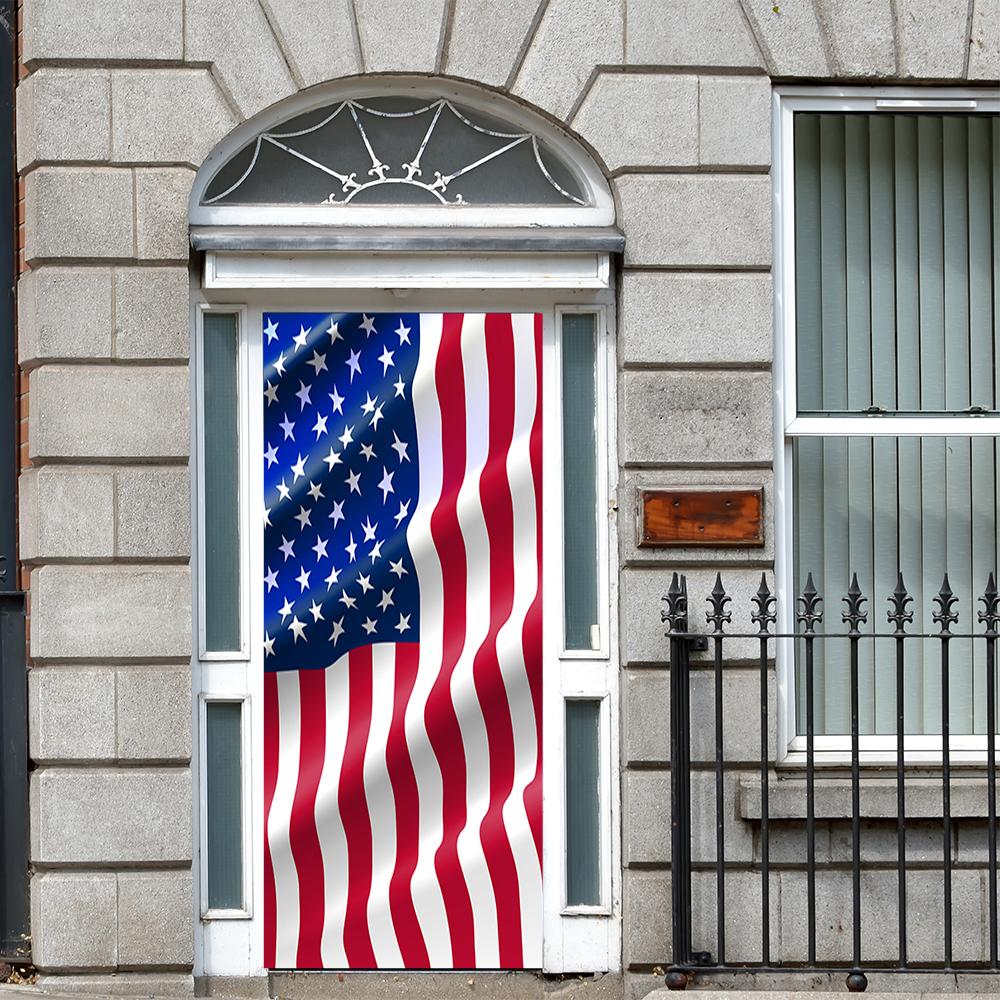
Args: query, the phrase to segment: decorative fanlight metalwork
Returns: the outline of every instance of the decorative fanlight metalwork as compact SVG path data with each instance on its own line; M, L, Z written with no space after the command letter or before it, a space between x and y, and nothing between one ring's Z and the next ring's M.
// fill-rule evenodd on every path
M576 180L536 135L528 131L504 131L503 123L444 99L397 98L349 99L286 123L284 131L266 130L218 172L205 193L201 204L287 202L287 195L280 190L283 172L292 165L264 167L263 162L275 150L329 178L333 185L326 196L314 200L310 192L295 201L300 204L346 205L356 201L367 204L403 204L417 201L398 188L422 192L443 205L488 204L587 204ZM492 174L489 183L477 180L489 166ZM478 195L470 194L469 186L484 188ZM243 171L233 178L233 170L245 163ZM532 165L537 174L529 176L527 168Z

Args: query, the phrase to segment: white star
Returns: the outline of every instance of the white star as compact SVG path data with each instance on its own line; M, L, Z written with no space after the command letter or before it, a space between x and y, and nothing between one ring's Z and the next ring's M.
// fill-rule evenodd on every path
M377 521L373 526L370 521L370 517L366 517L365 523L361 525L364 532L364 541L372 541L376 538Z
M409 620L411 616L401 614L399 622L395 627L401 634L410 627Z
M290 499L290 492L283 479L276 487L281 500L286 500Z
M294 519L298 520L300 524L300 531L302 531L306 525L312 526L311 525L310 517L312 512L301 505L299 512L295 515Z
M381 548L384 540L377 540L369 553L369 557L374 561L381 557Z
M370 581L370 575L359 574L358 579L359 584L365 594L374 588Z
M345 550L349 556L352 563L355 561L357 544L354 541L352 532L349 537L349 544L345 546Z
M295 394L300 401L300 412L304 409L306 404L312 404L310 394L311 390L311 386L306 386L302 380L300 380L300 388Z
M335 528L338 522L345 519L343 512L343 505L345 501L334 501L332 512L328 515L334 522L334 526Z
M294 440L294 422L289 420L286 413L283 420L278 424L284 430L284 440L290 439Z
M361 329L365 330L367 335L370 337L375 332L374 319L367 316L368 315L363 314L363 318L361 324Z
M338 323L331 321L330 326L326 332L330 337L331 341L331 346L339 339L343 339L343 336L339 332Z
M405 398L404 392L405 388L405 384L401 376L393 385L395 389L395 398Z
M267 586L267 592L277 588L277 571L268 568L264 578Z
M378 422L384 418L382 410L382 404L379 404L372 416L371 425L373 429L377 429Z
M305 631L305 623L298 620L296 616L293 616L293 618L289 625L289 627L293 634L293 643L297 643L299 637L306 641L304 633Z
M282 543L279 547L280 551L284 553L285 557L285 561L294 556L294 549L293 551L294 542L287 539L282 535Z
M359 487L360 473L351 471L345 482L349 487L349 492L356 492L361 495L360 485Z
M394 603L392 597L395 588L391 588L387 591L383 589L381 599L378 603L378 605L383 612L391 605Z
M311 572L305 570L303 565L300 570L300 574L296 578L296 582L299 582L300 586L300 594L308 588Z
M335 452L331 446L329 454L322 460L328 465L328 471L331 471L334 466L341 463L341 458L339 453Z
M329 640L335 644L344 632L343 623L343 617L338 621L332 623L333 630Z
M313 429L316 434L316 439L317 441L322 434L328 433L327 428L327 423L328 417L321 415L317 412L317 416L316 423L312 429Z
M378 359L383 365L383 376L387 371L388 367L393 366L394 368L393 354L394 352L388 350L388 346L384 346L382 354L380 355Z
M339 582L339 571L335 567L331 565L330 575L323 580L327 585L328 591L333 584Z
M283 354L279 354L278 360L271 365L279 375L283 375L285 373L284 364L285 358Z
M264 332L267 338L267 342L270 343L279 338L277 332L278 326L273 320L269 320L265 327Z
M345 591L338 600L349 609L353 609L356 605L356 598L349 595Z
M265 656L274 656L274 645L275 639L269 636L267 632L265 632L264 648Z
M345 449L349 444L353 442L352 432L354 427L345 426L343 433L337 438Z
M347 364L350 370L349 381L352 385L354 375L356 374L361 375L360 358L360 352L350 351L349 356L345 363Z
M399 338L400 346L404 343L410 344L409 338L410 328L404 326L402 319L400 319L400 325L395 332Z
M264 523L265 527L271 526L271 524L269 516L270 512L270 508L264 508Z
M398 561L394 562L390 560L390 572L396 575L400 580L404 574L405 576L408 572L403 565L403 560L401 557Z
M365 458L366 462L375 457L374 447L370 444L362 444L360 449L361 453Z
M408 510L410 501L408 500L404 503L401 501L399 511L394 517L396 522L396 527L398 528L400 524L409 514L409 510Z
M320 558L326 557L328 558L327 548L328 540L326 540L317 535L317 543L311 548L317 555L317 563Z
M324 620L321 610L321 606L314 601L310 603L309 611L313 616L314 623L319 621Z
M377 401L377 397L372 397L370 393L366 392L366 400L364 404L362 404L362 411L364 414L368 414L374 411Z
M306 460L300 453L297 462L293 463L290 470L293 472L293 484L300 478L304 478L304 467Z
M383 465L383 476L378 485L383 494L383 503L386 503L388 495L394 492L392 484L394 473L388 471Z
M410 460L407 453L408 443L404 442L399 438L394 429L393 434L394 441L391 446L398 454L400 463Z
M313 357L306 362L308 364L314 368L314 372L317 376L321 370L328 370L325 359L327 354L321 354L314 350L313 353Z
M270 406L272 403L277 402L277 385L272 386L270 382L266 382L264 394L268 401L267 405Z
M305 346L308 339L309 331L305 326L300 325L300 333L292 338L297 348L301 348Z
M267 462L267 467L269 468L277 463L277 446L269 446L265 451L264 456Z
M376 622L369 617L365 621L363 624L363 627L368 635L373 634L376 630Z
M286 618L293 613L293 607L287 596L284 603L279 610L279 614L281 617L282 624Z
M311 482L308 491L310 496L314 501L318 501L319 499L324 498L324 495L320 484L316 484Z
M333 412L343 414L342 406L345 398L340 395L335 386L333 394L328 394L333 406Z

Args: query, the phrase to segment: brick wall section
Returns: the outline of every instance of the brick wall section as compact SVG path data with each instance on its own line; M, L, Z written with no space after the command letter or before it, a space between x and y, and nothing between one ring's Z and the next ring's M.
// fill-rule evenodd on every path
M650 484L742 484L772 489L770 79L987 83L1000 77L1000 16L996 0L822 1L775 5L769 0L701 0L670 16L661 0L452 0L298 0L134 0L130 4L32 0L24 23L23 52L29 72L17 94L25 227L19 339L33 389L22 490L22 547L33 599L32 752L38 767L33 788L34 960L53 974L130 970L150 990L186 988L192 963L190 876L190 648L186 199L195 167L238 122L311 84L361 72L442 72L499 87L568 124L607 165L626 238L619 330L619 497L625 963L628 995L639 997L660 982L650 973L669 961L667 693L659 603L672 570L688 570L693 595L707 589L719 568L742 603L773 560L773 524L764 550L652 553L634 546L636 490ZM729 698L749 697L754 673L737 663L727 670ZM122 519L146 508L163 512L135 533ZM747 761L753 726L726 752ZM753 829L733 823L731 833L746 856ZM137 941L134 922L152 914L159 925ZM94 820L86 801L119 820L114 829Z

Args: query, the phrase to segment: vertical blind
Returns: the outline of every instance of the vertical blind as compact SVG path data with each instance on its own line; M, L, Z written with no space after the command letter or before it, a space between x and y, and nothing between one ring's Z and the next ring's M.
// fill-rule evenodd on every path
M959 601L957 631L976 631L977 598L998 563L998 502L1000 470L996 438L968 436L973 408L996 411L1000 328L997 318L1000 216L1000 123L995 115L902 114L796 114L795 123L796 342L798 414L841 416L875 412L939 417L944 435L924 438L880 435L876 416L856 435L793 439L795 585L800 590L809 571L826 600L827 622L838 622L852 570L870 599L868 630L888 631L885 615L899 570L914 601L912 631L936 631L931 615L945 572ZM892 641L870 639L861 643L861 731L870 735L895 732L895 686ZM984 732L984 642L953 640L950 723L955 734ZM829 735L849 732L849 667L845 643L816 644L816 732ZM906 672L905 727L909 734L941 733L940 651L930 640ZM803 683L799 683L798 728L804 730Z

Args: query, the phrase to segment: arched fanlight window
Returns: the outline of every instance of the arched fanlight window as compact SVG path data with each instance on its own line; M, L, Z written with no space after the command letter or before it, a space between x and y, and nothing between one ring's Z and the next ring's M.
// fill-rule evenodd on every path
M244 124L219 145L200 170L192 194L190 217L193 226L292 226L607 227L614 221L613 199L600 168L574 139L540 116L506 98L453 82L395 77L347 81L292 98Z

